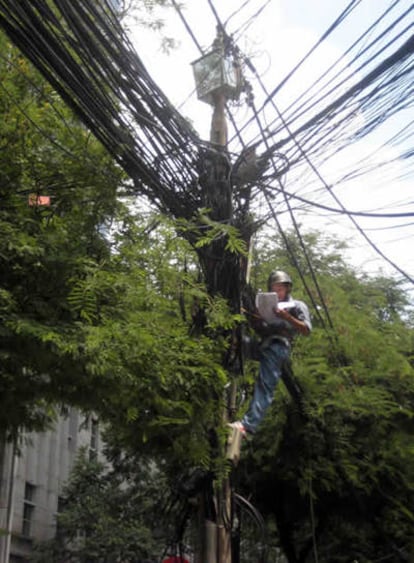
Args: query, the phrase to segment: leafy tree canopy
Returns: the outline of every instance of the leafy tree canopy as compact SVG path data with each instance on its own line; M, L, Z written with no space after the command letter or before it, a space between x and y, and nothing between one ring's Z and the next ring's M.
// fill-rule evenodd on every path
M46 419L52 414L51 405L57 401L82 403L92 382L84 377L84 368L79 360L83 340L80 327L88 320L83 318L76 297L80 283L105 264L110 255L110 249L102 233L105 223L113 217L117 208L117 192L124 179L122 173L78 121L71 114L22 56L0 35L1 56L0 60L2 129L0 159L0 190L2 202L0 213L0 312L1 318L0 427L14 430L23 425L30 429L42 427ZM50 197L50 205L36 205L38 196ZM81 298L86 303L92 297L86 290Z
M37 545L31 560L35 562L56 561L68 563L72 561L81 562L104 562L119 561L137 563L146 560L157 561L160 550L159 542L154 536L153 531L157 526L157 512L163 507L162 492L162 477L155 468L140 464L140 480L133 484L125 481L99 461L87 461L84 451L80 451L70 478L63 491L61 511L57 516L58 532L55 539Z
M105 419L118 424L127 442L159 452L174 443L178 458L189 457L209 463L209 446L205 431L216 424L222 388L226 379L221 363L226 341L200 336L195 340L188 335L194 301L205 307L211 326L233 322L222 299L209 297L200 281L193 252L162 219L132 212L136 202L121 197L128 189L125 176L23 57L1 36L2 58L0 62L2 85L0 100L4 117L0 168L2 205L0 212L0 306L2 338L0 348L0 428L13 433L23 427L30 430L41 429L53 415L57 404L68 404L95 411ZM51 205L30 205L30 197L49 196Z

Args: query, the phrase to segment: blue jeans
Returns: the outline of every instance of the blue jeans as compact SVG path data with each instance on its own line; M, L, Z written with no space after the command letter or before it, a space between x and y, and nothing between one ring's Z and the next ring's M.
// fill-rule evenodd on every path
M282 342L277 340L272 340L264 346L261 351L259 375L254 388L254 393L247 412L243 417L242 422L247 431L254 433L265 415L266 412L273 400L275 389L282 373L283 366L289 358L290 350L288 346Z

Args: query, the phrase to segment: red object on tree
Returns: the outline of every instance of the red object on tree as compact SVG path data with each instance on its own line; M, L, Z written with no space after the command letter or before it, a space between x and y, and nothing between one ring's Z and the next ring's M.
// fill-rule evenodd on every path
M183 557L179 556L172 556L165 559L164 559L162 563L190 563L189 560Z
M29 206L50 206L50 196L42 196L33 193L29 195Z

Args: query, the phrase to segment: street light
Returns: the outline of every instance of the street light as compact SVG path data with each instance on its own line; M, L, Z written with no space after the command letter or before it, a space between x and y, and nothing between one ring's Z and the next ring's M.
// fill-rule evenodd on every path
M237 100L240 95L242 85L240 67L239 63L232 53L226 51L224 45L223 34L219 31L212 46L212 50L192 63L198 99L204 102L214 106L216 97L221 94L227 99Z

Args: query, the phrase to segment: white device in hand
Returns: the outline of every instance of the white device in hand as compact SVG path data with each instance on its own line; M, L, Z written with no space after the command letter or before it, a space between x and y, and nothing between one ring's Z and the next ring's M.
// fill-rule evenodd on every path
M271 323L277 320L275 313L275 309L285 309L292 308L296 305L294 301L279 301L278 298L277 293L273 292L259 292L256 296L255 304L258 311L260 315L267 323Z

